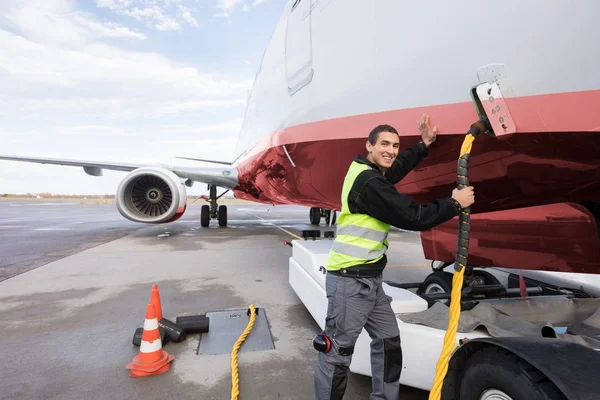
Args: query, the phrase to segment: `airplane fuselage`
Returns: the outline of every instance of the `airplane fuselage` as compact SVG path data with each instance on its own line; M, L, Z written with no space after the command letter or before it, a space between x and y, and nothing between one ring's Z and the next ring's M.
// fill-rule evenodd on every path
M471 87L489 80L498 82L517 129L517 135L505 141L482 138L474 144L470 178L479 191L475 211L488 211L572 200L598 200L599 186L589 182L600 181L600 133L600 114L594 110L600 103L600 75L595 71L600 59L600 46L592 23L600 5L589 0L575 5L560 4L508 2L503 7L472 1L459 6L442 2L429 6L400 1L289 1L257 72L235 154L240 175L239 196L269 202L298 203L339 209L339 192L346 167L356 154L363 152L367 134L376 124L390 123L402 134L401 146L406 147L418 140L416 122L422 113L428 113L439 130L439 139L426 161L397 187L422 202L448 195L455 186L455 163L465 131L478 117L471 95ZM493 30L491 21L505 21L505 29Z
M476 201L471 211L481 213L564 202L600 202L600 75L595 71L600 61L600 45L593 23L600 10L599 2L585 1L575 4L513 1L499 5L469 1L460 5L441 2L429 5L399 1L329 0L292 0L287 4L257 72L235 154L239 184L234 192L236 197L274 204L297 204L340 210L342 181L353 157L364 152L367 134L376 124L392 124L401 134L401 148L418 142L417 121L425 112L439 128L438 141L430 148L430 155L396 187L420 203L449 196L456 185L456 163L466 130L479 118L471 89L483 83L497 83L502 98L480 97L496 127L506 118L516 132L506 139L481 136L472 146L469 179L476 189ZM493 100L502 105L502 113L495 115Z

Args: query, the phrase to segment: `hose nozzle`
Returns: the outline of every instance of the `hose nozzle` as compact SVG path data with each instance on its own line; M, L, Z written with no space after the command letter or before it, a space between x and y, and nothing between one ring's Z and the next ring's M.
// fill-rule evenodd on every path
M470 134L471 134L475 137L477 137L484 133L485 133L493 137L494 135L493 134L491 125L488 120L487 117L483 116L476 122L472 124L468 132Z

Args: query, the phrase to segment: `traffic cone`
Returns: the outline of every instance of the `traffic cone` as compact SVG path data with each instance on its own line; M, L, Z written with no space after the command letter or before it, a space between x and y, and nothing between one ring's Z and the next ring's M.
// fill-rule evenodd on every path
M159 322L162 318L163 314L162 313L162 309L161 305L160 296L157 284L153 284L151 294L150 302L153 303L156 311L156 316Z
M164 373L168 371L170 367L170 363L175 357L163 350L158 325L155 308L151 301L147 308L139 354L129 363L125 366L130 370L129 376L134 377L139 377Z

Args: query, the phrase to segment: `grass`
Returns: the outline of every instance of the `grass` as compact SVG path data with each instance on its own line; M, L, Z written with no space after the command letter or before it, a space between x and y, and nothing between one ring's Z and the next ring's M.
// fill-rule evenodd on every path
M23 202L42 203L46 202L57 203L74 203L94 205L115 205L115 199L92 198L64 197L57 198L59 197L40 198L40 199L29 197L0 197L0 203L17 202ZM230 198L221 198L217 201L219 205L259 205L262 203L258 203L240 199ZM188 197L188 206L200 206L208 203L200 198L194 202L193 201L194 197Z

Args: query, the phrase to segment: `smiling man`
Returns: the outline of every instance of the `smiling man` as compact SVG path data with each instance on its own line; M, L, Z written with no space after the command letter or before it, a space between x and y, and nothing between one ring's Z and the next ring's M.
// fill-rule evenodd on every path
M458 215L462 208L470 206L474 201L473 186L462 190L454 189L451 197L439 199L429 204L417 204L409 197L398 192L394 185L410 172L429 152L429 147L436 139L437 128L431 129L429 116L423 115L418 125L423 140L399 153L400 138L396 129L388 125L377 126L370 133L366 144L367 156L357 156L350 166L342 188L342 209L338 219L337 234L327 262L326 291L328 305L324 332L315 337L314 345L319 351L314 380L314 395L317 400L342 399L346 389L347 374L357 338L364 327L371 337L372 399L399 399L399 382L402 366L402 353L398 326L388 298L382 288L382 273L387 261L386 252L388 245L387 237L390 226L416 231L426 230L443 223Z

